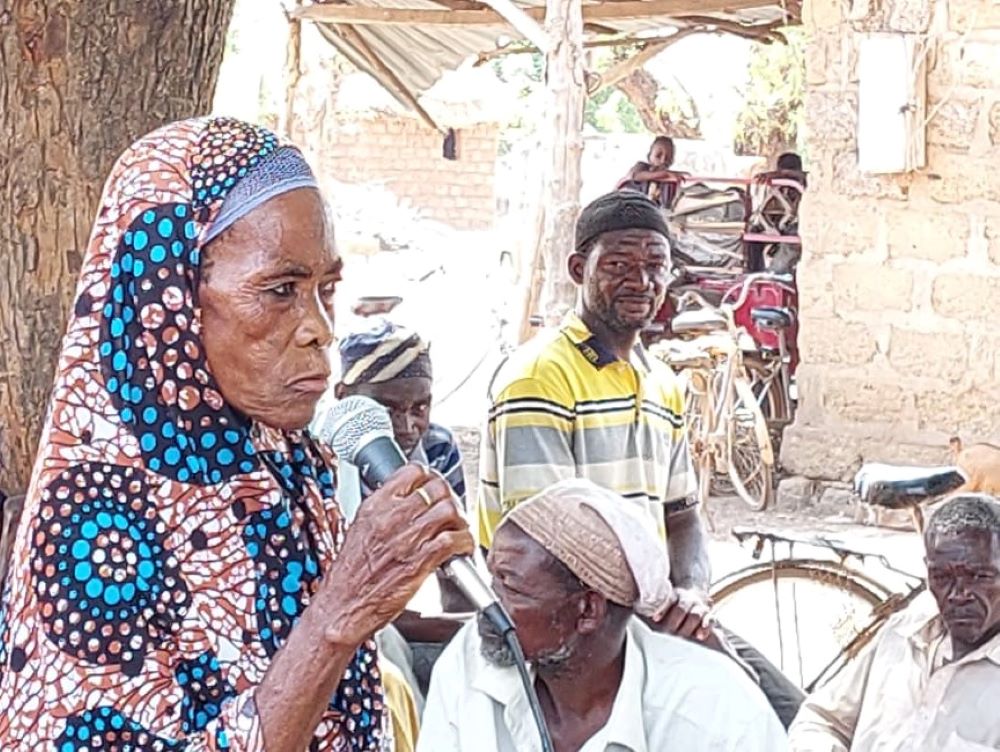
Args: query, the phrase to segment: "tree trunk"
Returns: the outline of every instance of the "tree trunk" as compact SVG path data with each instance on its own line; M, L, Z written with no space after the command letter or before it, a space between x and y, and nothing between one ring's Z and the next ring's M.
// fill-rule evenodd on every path
M53 374L81 260L105 179L115 159L135 138L166 122L209 112L234 0L0 0L0 487L12 491L26 488L53 381Z
M546 324L555 323L567 309L574 305L576 288L568 277L566 258L573 248L575 223L580 207L581 172L580 167L583 148L583 127L587 88L584 61L582 11L580 0L546 0L545 30L549 38L545 72L546 102L542 141L545 166L543 170L541 234L536 255L536 269L540 261L544 273L540 304L536 312L542 315Z
M698 127L674 117L660 109L657 103L660 86L654 77L648 71L640 69L635 71L618 83L617 87L635 108L645 128L653 134L690 139L701 138ZM688 101L688 108L693 108L693 103Z

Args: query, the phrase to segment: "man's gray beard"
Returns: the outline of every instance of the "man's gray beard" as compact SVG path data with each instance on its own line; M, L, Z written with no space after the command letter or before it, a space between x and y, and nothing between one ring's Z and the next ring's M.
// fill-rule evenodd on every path
M569 642L559 647L535 658L531 662L537 670L548 673L557 670L570 660L574 652L573 647ZM483 658L493 665L503 668L511 667L515 665L514 655L506 644L489 644L481 641L480 651Z

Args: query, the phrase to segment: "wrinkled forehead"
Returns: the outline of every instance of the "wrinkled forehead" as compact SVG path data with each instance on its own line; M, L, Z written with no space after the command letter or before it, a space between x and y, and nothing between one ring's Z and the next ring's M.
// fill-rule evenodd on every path
M977 566L1000 565L1000 537L991 531L971 528L962 530L945 532L930 532L925 537L926 554L929 564L965 564L969 566Z
M557 564L562 564L549 551L514 522L506 521L498 528L488 558L488 564L491 572L508 574L523 580L544 584L549 576L556 580L553 574Z
M639 257L650 256L662 256L668 254L671 250L668 238L660 232L641 228L634 228L605 232L600 235L594 249L598 255L611 254L627 254Z

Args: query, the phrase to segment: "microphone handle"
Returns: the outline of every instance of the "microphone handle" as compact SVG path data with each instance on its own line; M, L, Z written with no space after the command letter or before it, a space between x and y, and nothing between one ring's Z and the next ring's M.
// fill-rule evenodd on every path
M512 621L500 604L496 596L483 580L470 557L452 557L440 568L470 601L475 608L491 621L502 635L513 630ZM374 487L382 486L390 475L405 465L408 460L392 436L380 435L360 445L352 459L366 483Z
M391 435L380 435L375 438L362 444L355 453L351 462L357 467L362 478L372 487L381 487L393 473L406 465L407 459L394 439Z

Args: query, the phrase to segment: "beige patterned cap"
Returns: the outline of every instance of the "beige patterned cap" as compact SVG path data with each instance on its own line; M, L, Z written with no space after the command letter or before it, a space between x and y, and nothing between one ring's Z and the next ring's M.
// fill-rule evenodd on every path
M515 507L507 516L503 524L515 524L562 563L587 586L614 603L632 608L640 615L654 617L660 614L670 598L669 563L665 548L656 533L651 519L633 503L585 479L569 479L557 483Z

